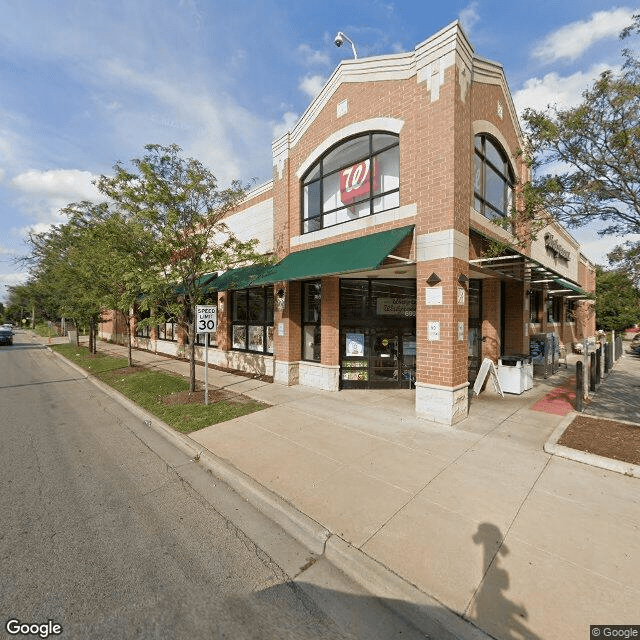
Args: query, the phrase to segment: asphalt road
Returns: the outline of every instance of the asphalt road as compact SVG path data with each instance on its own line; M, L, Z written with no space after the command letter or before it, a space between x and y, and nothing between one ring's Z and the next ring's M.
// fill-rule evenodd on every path
M389 637L415 637L402 623L376 620L376 610L362 594L339 593L325 584L302 588L292 578L293 568L304 564L304 551L275 531L239 501L173 446L144 431L144 424L41 345L34 344L25 332L16 333L14 347L0 347L0 637L26 637L8 634L5 623L14 618L24 623L62 625L61 638L146 638L283 639L372 637L371 627ZM288 560L284 569L265 548L277 546ZM264 532L265 544L257 543L245 533L246 529ZM225 514L231 510L246 527L239 527Z

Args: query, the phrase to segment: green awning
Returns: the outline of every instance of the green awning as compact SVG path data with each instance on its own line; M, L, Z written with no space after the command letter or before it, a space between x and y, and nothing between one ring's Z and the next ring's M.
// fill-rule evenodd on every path
M559 278L554 279L554 283L560 286L564 289L568 289L573 291L581 295L588 295L588 293L584 290L578 286L566 280Z
M215 273L208 273L195 280L194 284L198 287L206 287L210 282L216 278L217 274ZM182 295L186 293L186 289L183 283L176 286L176 294Z
M298 280L370 270L379 268L388 256L413 230L414 225L400 228L291 253L275 266L272 271L257 279L253 284L262 285L282 281Z
M226 272L211 282L208 289L218 291L243 289L254 286L261 286L280 281L298 280L370 270L380 267L389 254L413 231L414 225L400 228L291 253L276 265L255 265L234 269Z
M257 286L256 280L267 276L278 266L273 264L267 265L263 265L252 265L229 270L220 275L209 283L206 291L221 291L243 289L253 286Z

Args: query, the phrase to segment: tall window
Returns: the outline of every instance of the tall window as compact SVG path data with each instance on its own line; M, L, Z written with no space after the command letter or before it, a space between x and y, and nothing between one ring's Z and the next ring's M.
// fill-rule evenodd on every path
M259 287L231 292L232 316L232 348L234 349L264 353L273 353L273 340L274 306L273 287Z
M151 329L149 325L141 327L136 324L136 336L140 337L149 338L151 334ZM150 310L140 311L138 317L138 322L150 318Z
M540 313L542 301L542 295L540 291L535 290L531 292L529 297L530 309L530 323L540 323Z
M562 322L562 296L554 296L548 301L547 316L547 322L552 323L558 323Z
M474 208L487 218L492 219L509 215L513 204L514 174L506 154L492 139L484 135L476 135L475 139L474 174Z
M377 132L364 134L341 143L328 152L309 169L302 182L302 233L307 233L394 208L399 207L399 137L394 134Z
M171 321L164 323L160 323L158 326L158 338L162 340L173 341L177 341L178 337L177 335L178 331L178 323L171 319Z
M302 286L302 315L303 335L302 355L303 359L307 360L320 362L321 358L321 281L316 281L304 282Z

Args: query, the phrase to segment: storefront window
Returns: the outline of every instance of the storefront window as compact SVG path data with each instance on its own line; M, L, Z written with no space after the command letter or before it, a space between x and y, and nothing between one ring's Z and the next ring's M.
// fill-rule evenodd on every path
M149 325L141 327L136 323L136 336L138 337L149 338L150 336L151 329ZM140 311L138 318L138 322L145 320L150 318L150 310L146 310L141 312Z
M562 321L562 296L555 296L548 301L548 305L547 322L552 323L558 323Z
M330 151L311 168L303 180L302 195L302 234L340 224L399 206L399 139L397 135L382 133L367 133L342 143Z
M158 338L162 340L173 341L177 341L177 335L178 323L170 321L171 322L160 323L158 326Z
M476 135L475 140L474 177L474 208L484 216L491 219L510 215L513 204L513 191L515 180L513 171L505 153L497 144L485 135Z
M302 289L303 302L302 309L303 342L302 349L302 356L304 360L320 362L321 358L321 281L303 282Z
M541 301L542 297L540 291L532 291L529 296L530 310L530 323L540 323L540 313Z
M415 382L416 362L416 281L412 279L345 279L340 281L340 359L342 388L388 388L397 387L412 388Z
M274 320L273 307L273 288L269 287L240 290L231 292L232 318L232 349L266 353L273 353L273 324Z

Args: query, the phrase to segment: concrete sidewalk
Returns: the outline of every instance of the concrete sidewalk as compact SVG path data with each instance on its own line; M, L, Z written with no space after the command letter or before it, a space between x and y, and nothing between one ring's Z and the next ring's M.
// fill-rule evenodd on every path
M314 521L353 554L333 557L350 559L339 568L368 584L372 566L382 568L381 576L399 577L410 586L405 599L422 592L496 638L587 639L590 624L640 624L640 480L546 454L542 447L564 416L532 410L531 406L575 373L575 357L569 357L569 366L547 380L535 380L534 389L519 396L487 391L472 399L468 419L451 428L414 417L412 391L358 391L324 392L302 387L285 387L210 369L209 386L233 390L272 405L267 409L190 434L192 440ZM624 394L626 421L640 415L640 398L627 390L640 384L640 362L627 355L618 362L588 409L593 413L601 403L617 407L608 398ZM137 350L133 359L142 364L187 375L188 363ZM122 354L126 348L99 342L99 350ZM456 637L475 637L473 631L458 629ZM203 366L197 367L199 380L203 380Z

